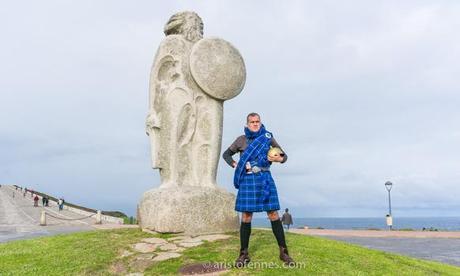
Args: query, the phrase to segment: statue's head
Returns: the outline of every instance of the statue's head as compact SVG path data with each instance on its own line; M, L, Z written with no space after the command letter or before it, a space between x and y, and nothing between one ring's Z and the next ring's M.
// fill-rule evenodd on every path
M164 32L166 35L177 34L182 35L188 40L194 42L200 40L203 36L203 23L200 17L194 12L186 11L184 12L176 13L169 19L164 28Z

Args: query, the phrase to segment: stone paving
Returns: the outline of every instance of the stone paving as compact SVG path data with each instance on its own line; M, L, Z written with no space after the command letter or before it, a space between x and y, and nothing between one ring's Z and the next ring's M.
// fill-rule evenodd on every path
M165 239L155 237L143 239L139 242L131 245L131 247L120 252L119 256L117 257L118 261L111 266L111 272L116 274L141 275L149 267L158 262L180 257L183 255L180 253L189 248L201 245L206 242L210 242L227 239L231 237L230 235L218 234L211 235L203 235L194 237L183 235L181 235ZM127 274L129 270L134 272L130 274Z

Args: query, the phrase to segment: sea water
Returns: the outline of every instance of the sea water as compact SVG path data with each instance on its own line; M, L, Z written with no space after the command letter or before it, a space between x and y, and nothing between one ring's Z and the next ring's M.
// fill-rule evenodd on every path
M291 228L302 228L306 226L310 228L339 229L387 229L386 221L386 217L376 218L333 218L329 217L321 218L297 218L293 216L294 225L291 225ZM460 231L460 217L393 217L393 229L401 229L424 230L422 228L443 231ZM252 222L252 226L257 227L271 227L270 222L267 218L253 218Z

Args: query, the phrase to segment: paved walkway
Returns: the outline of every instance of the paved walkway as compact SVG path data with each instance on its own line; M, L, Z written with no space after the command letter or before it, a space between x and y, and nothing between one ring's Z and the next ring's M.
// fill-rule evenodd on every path
M457 266L460 266L460 232L440 232L418 231L383 231L361 230L341 230L319 229L292 229L288 232L309 235L321 236L332 239L360 245L365 247L413 257L423 259L441 262Z
M58 218L73 219L85 217L83 215L74 213L70 211L66 210L59 211L57 206L41 207L41 199L39 202L40 207L34 207L30 192L23 198L23 193L19 190L15 190L14 186L2 185L0 189L0 242L5 242L13 240L24 239L42 236L82 231L95 230L95 218L88 218L80 220L67 220L57 219L47 215L47 226L39 226L40 221L41 211L44 210L49 214Z

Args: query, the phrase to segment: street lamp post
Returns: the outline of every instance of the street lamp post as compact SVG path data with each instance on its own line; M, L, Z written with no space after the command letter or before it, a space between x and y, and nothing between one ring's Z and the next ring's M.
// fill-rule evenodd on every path
M392 230L392 221L391 204L391 196L390 192L393 184L389 181L388 180L385 184L385 186L388 192L389 208L389 214L387 216L387 225L388 225L390 230Z

